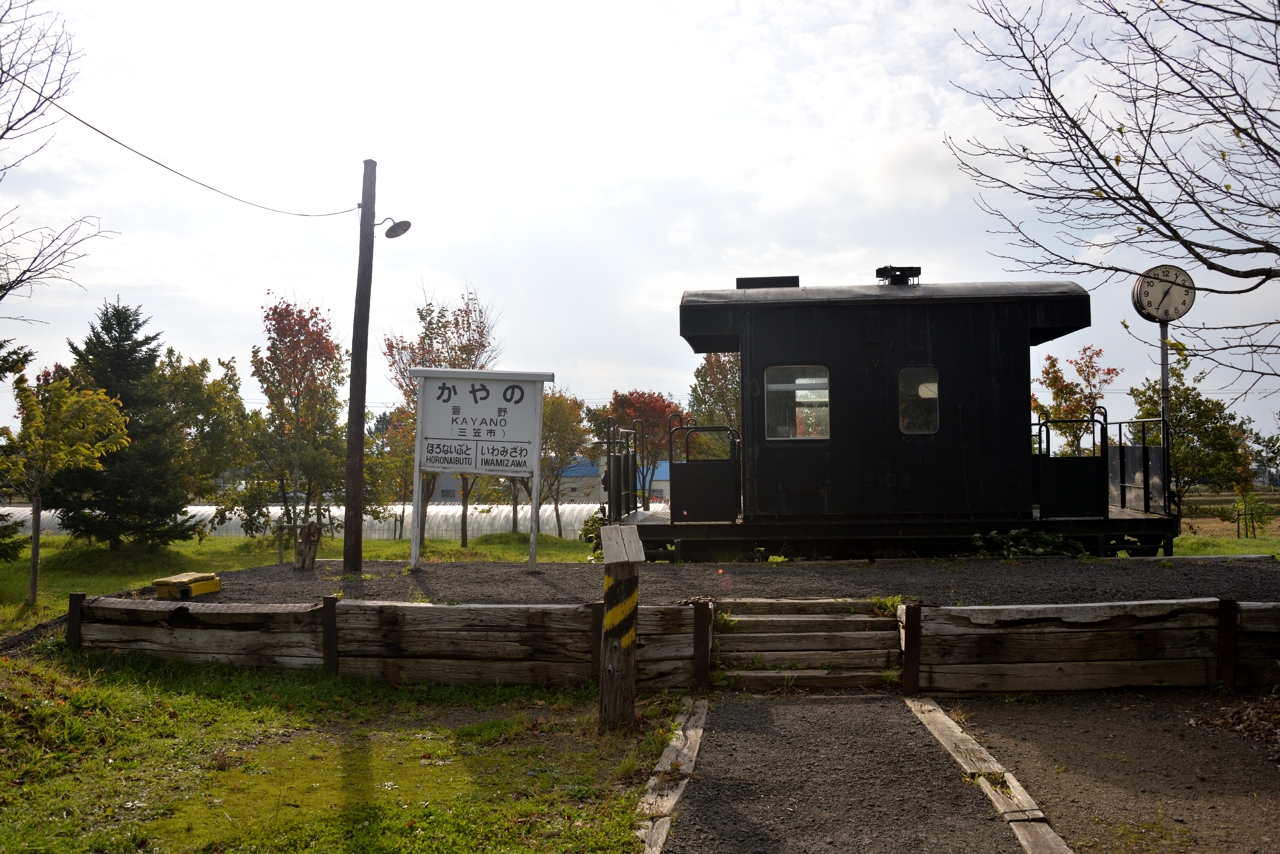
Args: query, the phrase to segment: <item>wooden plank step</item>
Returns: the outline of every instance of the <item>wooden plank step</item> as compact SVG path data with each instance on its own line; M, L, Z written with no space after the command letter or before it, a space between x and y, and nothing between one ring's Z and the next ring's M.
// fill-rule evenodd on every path
M834 651L847 650L900 649L899 632L895 629L890 631L823 632L788 633L723 633L714 635L721 653L826 650Z
M720 660L724 665L754 669L765 669L778 666L798 665L826 669L830 667L854 670L882 670L901 666L901 652L889 649L868 650L837 651L825 650L803 651L721 653Z
M850 688L875 689L885 686L882 671L857 672L853 671L799 670L780 671L762 670L729 670L724 672L732 687L745 690L810 689L845 689Z
M757 633L792 633L879 631L898 631L897 617L872 617L864 615L743 615L732 618L727 632L721 629L720 634Z
M854 614L873 615L873 601L868 599L832 598L789 599L741 598L716 599L714 606L717 613L765 615L792 614Z

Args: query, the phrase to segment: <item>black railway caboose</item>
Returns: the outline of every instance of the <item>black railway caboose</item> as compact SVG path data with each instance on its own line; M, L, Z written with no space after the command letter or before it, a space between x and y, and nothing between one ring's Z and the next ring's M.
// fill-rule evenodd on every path
M1168 508L1166 462L1159 422L1108 423L1104 408L1072 424L1033 423L1030 406L1030 348L1090 326L1090 295L1070 282L914 283L919 269L885 268L881 285L801 288L797 277L738 279L736 289L686 292L680 306L680 333L696 353L731 352L741 354L741 428L671 423L670 510L645 511L613 506L614 516L637 526L648 550L677 549L683 559L751 550L838 557L941 553L970 550L974 535L1028 529L1067 534L1095 552L1171 553L1177 523ZM1081 437L1062 455L1063 432ZM723 450L709 458L698 453L706 446ZM711 433L718 441L697 441Z

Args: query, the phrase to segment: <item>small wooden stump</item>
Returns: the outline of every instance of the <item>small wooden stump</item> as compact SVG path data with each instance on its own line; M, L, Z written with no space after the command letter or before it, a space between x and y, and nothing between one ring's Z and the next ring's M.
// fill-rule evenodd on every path
M604 612L600 653L599 690L599 731L635 728L636 670L636 646L639 566L644 560L643 548L635 526L602 526L601 535L605 566L604 587Z
M318 522L312 521L300 527L295 547L294 569L303 570L314 570L316 557L322 534L322 527Z

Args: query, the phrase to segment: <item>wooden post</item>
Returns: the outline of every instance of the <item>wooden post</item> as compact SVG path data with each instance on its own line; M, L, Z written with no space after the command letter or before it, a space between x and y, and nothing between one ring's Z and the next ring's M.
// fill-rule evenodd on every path
M336 596L327 596L323 598L322 617L324 670L328 673L338 675L339 670L338 647L338 636L336 616L336 605L338 600Z
M711 659L713 602L709 599L701 599L694 602L693 651L693 670L695 683L701 690L711 690Z
M322 534L322 527L317 521L311 521L300 527L295 546L294 570L314 570L316 557Z
M368 331L369 325L375 231L376 161L364 160L358 239L358 257L352 334L349 346L348 416L346 440L343 572L360 575L362 569L362 544L364 512L364 472Z
M598 677L600 672L604 613L604 600L599 600L588 604L591 611L591 657L592 673Z
M1236 685L1236 648L1237 626L1239 610L1238 602L1231 600L1219 600L1218 625L1218 680L1225 690L1234 692Z
M87 595L82 592L72 592L69 597L69 606L66 638L68 647L74 650L81 649L81 634L82 604Z
M631 729L635 726L637 610L638 602L639 565L644 561L643 549L635 526L602 526L601 533L605 566L604 587L604 611L599 678L599 727L601 732L618 728Z
M905 604L905 613L902 685L904 696L918 696L921 656L921 604L917 602Z

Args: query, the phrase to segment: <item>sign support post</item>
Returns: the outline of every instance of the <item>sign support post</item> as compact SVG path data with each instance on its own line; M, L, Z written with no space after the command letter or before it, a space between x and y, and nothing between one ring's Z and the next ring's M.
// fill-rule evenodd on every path
M533 457L531 486L530 490L531 504L530 534L529 567L530 571L536 570L537 549L540 526L540 453L542 437L542 425L543 405L542 384L539 382L539 393L535 400L536 436L534 446L537 450Z
M531 477L530 569L536 568L543 397L545 383L555 382L553 373L537 373L437 368L411 368L409 374L417 379L417 401L413 506L414 534L411 547L411 565L419 566L421 544L417 535L424 501L421 474L424 470L455 474L491 474L513 478Z
M421 414L424 408L425 382L419 377L417 385L417 404L416 408L418 420L415 429L414 468L413 467L414 478L412 502L411 568L416 570L419 566L421 543L420 532L425 531L420 515L423 511L422 488L422 441Z

